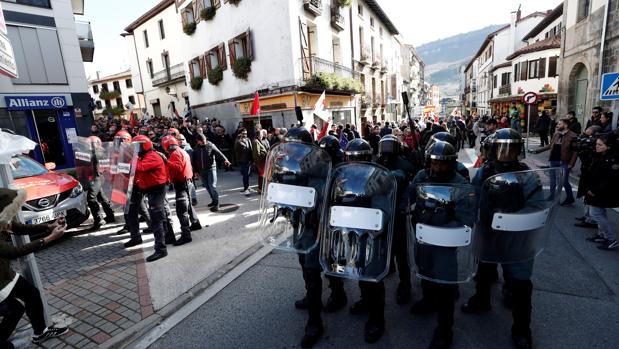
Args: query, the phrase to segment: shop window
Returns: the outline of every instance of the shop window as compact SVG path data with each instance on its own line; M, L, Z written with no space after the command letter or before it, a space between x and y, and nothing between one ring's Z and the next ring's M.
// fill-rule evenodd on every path
M93 85L92 88L93 88L93 92L96 94L100 93L99 92L99 88L98 85Z
M230 64L233 64L237 59L244 58L248 58L253 61L252 47L251 42L251 33L249 29L246 32L236 37L228 42L229 48Z
M131 88L133 87L132 83L132 79L126 79L125 82L126 88Z
M120 86L120 85L119 81L114 81L113 84L114 90L117 91L121 91Z
M149 43L147 30L144 30L143 33L143 38L145 47L147 48L149 47Z
M97 109L101 110L102 108L102 104L100 100L96 101L96 109Z
M221 43L216 47L207 52L205 56L206 62L207 72L214 68L218 66L222 68L222 70L227 70L227 64L225 50L225 43Z

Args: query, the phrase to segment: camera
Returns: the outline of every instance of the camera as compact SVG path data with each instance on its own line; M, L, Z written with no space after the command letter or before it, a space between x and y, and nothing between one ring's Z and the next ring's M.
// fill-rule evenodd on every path
M572 150L578 153L591 152L595 152L595 147L598 136L581 136L576 138L571 141L570 146Z

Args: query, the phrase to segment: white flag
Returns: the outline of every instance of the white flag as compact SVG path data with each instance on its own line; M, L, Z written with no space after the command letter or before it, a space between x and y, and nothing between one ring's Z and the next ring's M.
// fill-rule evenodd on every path
M317 101L314 108L313 114L317 116L327 123L328 120L328 113L325 109L326 105L326 97L325 92L324 90L320 97Z

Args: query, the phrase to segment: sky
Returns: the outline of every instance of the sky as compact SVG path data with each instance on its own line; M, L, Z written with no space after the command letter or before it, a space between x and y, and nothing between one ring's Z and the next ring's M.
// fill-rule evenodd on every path
M403 36L406 42L416 46L436 40L482 28L492 24L507 24L510 19L510 12L517 10L520 4L523 16L535 11L545 11L555 8L562 0L432 0L428 1L412 0L379 0L380 5ZM95 44L95 55L93 63L85 63L86 75L92 78L96 77L96 71L100 71L101 76L110 75L131 68L124 39L120 35L125 27L155 5L161 0L88 0L85 3L85 16L78 16L78 19L91 22Z

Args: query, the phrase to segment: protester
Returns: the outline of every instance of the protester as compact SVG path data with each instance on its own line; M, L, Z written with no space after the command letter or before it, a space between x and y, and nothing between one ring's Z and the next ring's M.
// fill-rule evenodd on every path
M257 192L260 194L262 193L263 177L264 176L265 164L269 146L268 140L266 138L267 130L261 130L257 132L255 138L253 142L253 159L259 173L258 188Z
M196 135L197 145L193 152L191 160L195 174L194 177L199 176L204 187L205 187L211 198L211 203L207 206L211 207L211 211L215 212L219 211L219 195L217 191L217 168L215 159L220 159L226 168L230 166L230 162L214 143L208 141L204 135L198 134Z
M251 193L249 186L249 182L250 170L253 156L252 143L248 138L248 133L245 128L241 128L237 131L238 137L235 143L234 149L237 163L240 165L240 171L242 176L243 184L243 190L240 192L248 197Z

